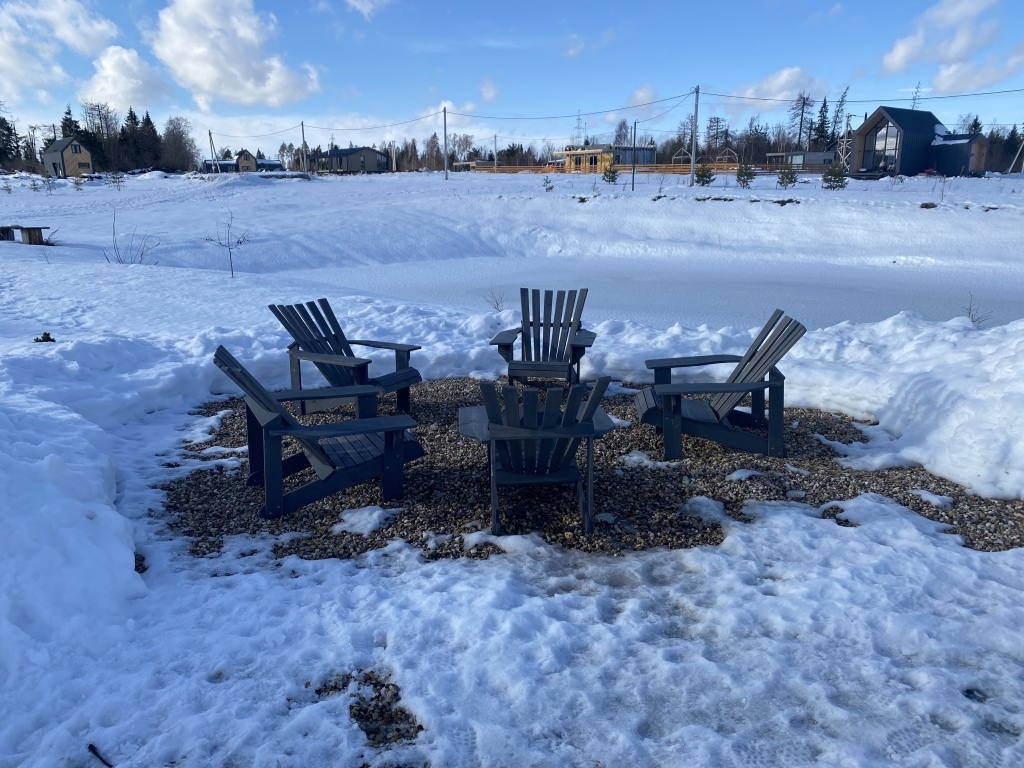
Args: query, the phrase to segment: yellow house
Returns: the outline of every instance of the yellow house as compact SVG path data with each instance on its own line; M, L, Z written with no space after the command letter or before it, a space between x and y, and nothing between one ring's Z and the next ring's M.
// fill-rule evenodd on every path
M553 155L564 158L564 171L568 173L602 173L613 164L614 153L610 144L593 144L580 147L571 145L562 150L553 151Z
M78 176L95 172L91 154L75 135L54 141L42 153L43 164L46 174L59 178L66 178L70 176Z
M258 165L256 157L247 150L243 149L236 154L237 172L254 172L258 170Z

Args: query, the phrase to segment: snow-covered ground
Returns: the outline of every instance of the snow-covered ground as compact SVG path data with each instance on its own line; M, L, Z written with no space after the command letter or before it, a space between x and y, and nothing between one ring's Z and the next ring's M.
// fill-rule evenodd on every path
M285 336L265 305L327 296L353 335L420 342L414 361L426 377L496 375L499 361L487 342L494 330L516 324L517 287L590 287L585 319L600 334L583 372L644 381L646 357L742 350L777 305L811 329L786 359L787 403L839 411L880 422L844 461L866 468L916 462L983 495L1024 499L1024 266L1021 255L1024 178L855 182L843 192L821 191L815 178L786 192L759 178L753 190L684 188L675 177L638 177L636 192L586 177L552 175L555 189L545 193L540 176L405 175L302 181L237 177L164 179L153 173L118 189L96 182L33 192L24 176L0 182L0 223L57 227L58 248L0 245L0 766L89 765L89 742L118 766L413 764L452 765L1024 765L1023 554L967 551L937 526L879 496L845 502L848 529L797 503L748 505L754 524L726 523L726 541L718 548L641 553L613 559L554 549L531 537L504 537L509 554L486 561L424 562L400 542L353 562L289 560L271 569L268 541L232 541L219 559L196 561L146 513L163 501L151 486L195 467L176 455L181 438L212 426L187 414L195 405L233 390L209 361L223 343L270 386L286 385ZM379 753L365 745L343 695L318 701L311 692L321 681L356 667L389 672L424 729L414 745ZM160 241L142 265L107 264L115 210L118 244ZM233 236L248 235L233 255L235 279L217 239L231 216ZM963 314L970 297L990 321L980 330ZM679 499L704 515L720 515L712 501ZM142 577L132 570L136 547L151 567ZM32 343L45 330L57 344Z

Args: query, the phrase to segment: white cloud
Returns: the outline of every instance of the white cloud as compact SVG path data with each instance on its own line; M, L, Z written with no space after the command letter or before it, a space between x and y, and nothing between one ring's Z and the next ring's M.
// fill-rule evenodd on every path
M889 73L896 73L904 71L913 61L919 58L924 50L924 33L919 31L913 35L898 39L894 44L892 49L884 55L882 61L884 70Z
M67 81L68 75L56 61L63 45L80 54L90 55L104 48L118 33L117 26L107 19L91 13L77 0L17 0L0 4L0 99L12 105L20 102L22 92L34 92L32 98L37 101L49 98L47 87Z
M90 56L110 43L118 34L118 27L109 20L91 13L77 0L32 0L32 2L12 2L0 7L0 14L10 14L28 26L31 30L49 35L77 53Z
M815 98L827 91L827 84L810 76L799 67L788 67L769 75L757 83L742 88L738 91L734 91L733 95L750 98L771 99L790 101L796 98L801 91L805 91Z
M938 62L940 66L933 80L934 89L940 93L950 93L984 87L1009 78L1019 67L1013 63L1013 54L1008 61L992 59L983 64L973 60L976 55L996 42L999 36L1000 23L997 19L979 20L981 14L996 4L998 0L940 0L915 19L913 34L898 39L882 59L882 70L889 74L903 72L916 62L925 61Z
M221 0L217 4L203 0L171 0L168 6L160 11L158 29L153 42L153 51L179 85L189 90L201 109L209 110L215 98L231 104L277 106L302 99L319 88L317 72L307 65L304 75L291 69L277 56L264 57L262 45L275 30L276 20L272 15L256 13L252 0Z
M51 62L56 54L56 46L45 41L36 40L24 30L11 15L4 13L4 7L0 5L0 99L10 107L19 103L22 90L42 89L66 79L66 74L60 66Z
M350 9L362 14L366 20L370 19L371 15L381 8L389 4L393 0L344 0Z
M568 58L576 58L584 49L584 39L579 35L574 33L569 36L567 48L563 54Z
M484 103L491 103L497 98L500 93L500 89L496 86L490 78L486 78L480 85L481 98Z
M170 87L138 54L136 50L111 45L94 61L95 73L79 90L79 97L84 101L107 103L122 111L130 106L150 107L157 99L170 94Z

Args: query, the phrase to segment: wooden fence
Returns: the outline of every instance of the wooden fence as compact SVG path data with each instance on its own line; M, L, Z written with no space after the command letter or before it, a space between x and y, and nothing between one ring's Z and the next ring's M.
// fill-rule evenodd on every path
M478 173L516 174L521 173L544 174L579 173L596 173L596 171L567 171L561 166L495 166L488 164L478 164L473 170ZM636 166L636 173L661 175L670 174L690 174L690 164L650 164ZM795 164L791 166L796 173L821 174L830 166L823 164ZM738 163L710 163L706 165L717 174L735 173ZM752 166L756 175L777 174L782 166L758 164ZM621 174L632 173L632 165L619 165L611 166Z

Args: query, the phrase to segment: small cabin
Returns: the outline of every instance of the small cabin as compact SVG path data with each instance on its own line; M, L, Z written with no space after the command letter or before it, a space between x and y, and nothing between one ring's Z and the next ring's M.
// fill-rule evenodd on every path
M55 140L43 151L42 157L45 173L56 178L65 178L94 173L95 169L90 151L84 146L77 136L72 136Z

